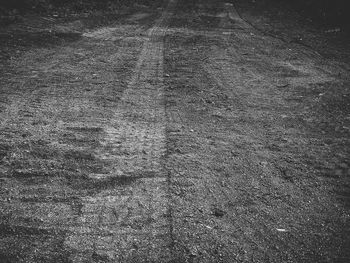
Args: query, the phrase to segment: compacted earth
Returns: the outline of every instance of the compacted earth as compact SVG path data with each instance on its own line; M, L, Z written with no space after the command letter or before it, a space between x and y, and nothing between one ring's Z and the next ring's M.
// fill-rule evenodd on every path
M267 6L258 1L167 0L154 2L152 6L138 5L123 11L82 14L67 16L26 16L16 23L0 27L0 263L171 262L350 262L350 52L348 36L344 32L315 25L292 10L273 1Z

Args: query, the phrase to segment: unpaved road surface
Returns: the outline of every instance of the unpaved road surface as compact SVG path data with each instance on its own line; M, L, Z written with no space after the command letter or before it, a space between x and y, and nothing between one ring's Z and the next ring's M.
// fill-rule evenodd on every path
M282 9L269 9L249 1L170 0L153 7L139 6L124 14L60 20L28 17L23 21L1 29L0 51L0 262L54 263L59 262L276 262L350 262L350 107L349 48L344 41L324 34L319 29L297 23L296 17ZM300 34L309 35L310 39L302 40Z

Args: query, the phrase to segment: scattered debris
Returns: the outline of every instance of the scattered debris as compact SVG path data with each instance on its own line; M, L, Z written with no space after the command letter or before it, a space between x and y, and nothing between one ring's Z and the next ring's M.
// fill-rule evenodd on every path
M339 28L333 28L335 29L330 29L325 31L325 33L337 33L341 31L341 29Z
M290 85L289 83L280 83L282 84L277 84L277 87L281 88L286 87Z
M285 229L279 228L275 229L279 232L289 232Z

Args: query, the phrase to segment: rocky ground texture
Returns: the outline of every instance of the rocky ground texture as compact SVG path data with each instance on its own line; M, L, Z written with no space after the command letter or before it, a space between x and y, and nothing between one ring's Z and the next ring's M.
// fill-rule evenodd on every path
M292 10L278 5L265 6L253 1L168 0L152 6L138 5L133 8L105 13L94 13L60 17L27 15L17 22L0 28L0 263L110 262L349 262L350 258L350 52L347 35L308 24Z

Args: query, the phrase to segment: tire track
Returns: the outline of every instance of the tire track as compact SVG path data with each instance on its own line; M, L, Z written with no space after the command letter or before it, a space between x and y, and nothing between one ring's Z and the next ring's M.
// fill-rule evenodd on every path
M304 58L302 67L294 69L292 64L285 67L277 53L269 57L260 50L250 51L251 46L255 48L268 41L258 33L248 24L239 17L233 5L224 4L227 15L219 15L220 20L218 28L205 30L191 31L179 27L172 32L182 35L178 42L176 38L169 40L169 72L174 73L170 80L167 92L168 106L167 110L168 124L169 156L166 161L171 175L171 186L174 202L174 235L177 240L174 251L200 262L231 262L236 255L236 262L278 262L282 261L295 262L311 257L322 257L322 252L312 256L309 251L316 251L311 242L304 239L304 232L312 235L313 230L301 227L294 222L304 224L307 220L293 203L294 199L282 198L285 189L288 192L299 192L298 199L303 193L297 186L278 181L274 167L265 168L260 164L261 156L252 149L235 149L235 140L246 140L246 145L264 143L265 129L256 129L256 125L239 124L240 118L244 114L252 117L257 114L256 106L251 108L250 104L265 106L275 103L282 108L283 104L282 98L276 96L271 104L270 95L264 94L264 90L256 88L255 84L271 85L283 74L290 73L289 82L304 82L310 75L319 81L329 80L325 74L320 76L314 65ZM194 56L199 54L189 51L198 49L199 45L194 40L197 35L203 36L200 45L204 42L209 51L204 63L197 62ZM229 108L225 109L225 100L217 104L205 93L227 95ZM275 67L277 72L268 69L262 73L256 65L258 60L271 62ZM245 128L245 136L234 136L235 130L223 125L236 121L233 128ZM226 138L224 148L214 145L210 147L211 137ZM215 33L222 43L210 43ZM238 151L243 159L239 162L235 157ZM253 64L244 60L247 55L249 59L255 59ZM314 202L315 206L322 208L321 202ZM213 210L217 207L219 212L216 216ZM207 106L199 107L201 101ZM277 230L282 227L286 233ZM223 133L221 137L219 131L221 127ZM188 26L193 25L184 19ZM320 213L315 209L312 214ZM250 198L256 194L256 200ZM187 71L193 74L186 76ZM276 184L280 184L277 192ZM292 68L296 74L291 74ZM255 39L261 42L254 43ZM191 163L196 163L196 168ZM288 214L293 210L293 215Z
M66 240L66 246L78 252L71 256L74 263L90 258L95 254L113 260L124 262L140 262L146 259L153 262L167 262L171 257L171 225L169 217L169 199L167 174L163 168L162 159L166 152L165 141L166 120L165 115L163 77L163 38L166 32L166 23L171 14L176 1L170 1L162 15L156 22L154 26L149 30L133 75L121 98L120 103L108 126L104 128L105 136L101 143L104 147L95 153L98 158L112 163L112 170L107 174L89 174L92 179L97 181L114 180L130 180L132 184L115 189L103 191L97 195L88 197L83 200L82 214Z

